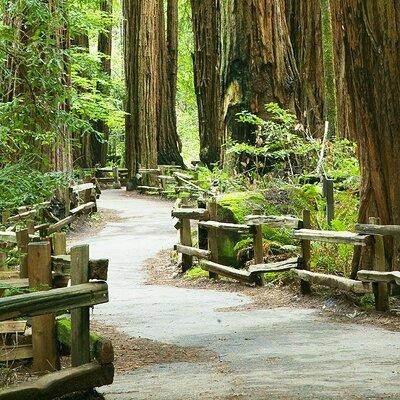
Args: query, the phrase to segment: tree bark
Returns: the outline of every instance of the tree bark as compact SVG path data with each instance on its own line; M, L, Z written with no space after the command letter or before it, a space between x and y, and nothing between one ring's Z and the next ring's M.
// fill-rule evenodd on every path
M298 92L296 96L296 113L299 120L309 131L313 137L319 137L323 135L324 129L324 95L325 91L324 86L324 65L323 60L321 6L319 1L286 0L286 11L291 40L299 77Z
M92 134L90 139L92 151L92 161L93 165L105 166L107 161L109 133L110 134L107 124L103 121L98 121L93 124L96 131L100 133L103 137L98 137ZM110 23L104 30L99 33L98 38L98 51L101 56L101 71L107 78L111 79L111 66L112 44L112 24ZM112 0L100 0L100 10L108 16L106 17L111 17L113 12L112 5ZM100 84L97 85L97 90L104 94L109 95L109 89Z
M220 4L219 0L191 0L194 38L195 41L193 58L194 62L194 81L198 107L200 146L200 160L207 165L211 165L215 163L219 163L222 157L222 146L225 141L222 113L221 82L221 52L220 29Z
M346 115L350 122L349 126L357 127L354 135L358 143L362 178L359 222L368 223L369 217L379 217L382 224L400 224L400 179L398 171L400 170L400 158L398 152L400 145L399 127L400 123L400 68L400 55L398 46L400 39L400 10L396 0L379 1L361 0L332 0L333 11L341 10L340 17L334 24L335 41L343 40L342 55L342 82L339 86L345 85L348 93L347 99L353 112L351 116ZM399 247L398 240L386 242L386 256L388 265L394 270L399 270Z
M157 143L158 153L158 164L163 165L175 164L184 166L183 160L180 153L181 149L181 143L177 131L176 102L177 78L177 60L178 38L178 0L168 0L167 15L167 37L165 34L165 23L164 0L158 0L158 13L157 18L158 34L158 53L159 57L158 61L159 87L158 110L159 110Z
M268 103L275 102L287 109L295 110L295 95L297 90L298 76L286 18L285 0L270 1L266 0L236 0L229 2L217 0L192 0L193 24L195 43L194 63L195 67L195 85L199 110L201 154L201 160L208 164L221 160L222 147L228 137L241 141L255 140L252 134L253 128L237 121L236 113L247 110L264 118L268 117L264 106Z
M139 166L146 168L155 168L157 164L157 142L159 85L158 62L158 32L160 28L157 24L157 16L159 12L157 0L124 0L123 6L124 18L124 42L126 89L126 124L125 128L126 154L126 166L129 172L129 190L135 186L135 177L139 170Z

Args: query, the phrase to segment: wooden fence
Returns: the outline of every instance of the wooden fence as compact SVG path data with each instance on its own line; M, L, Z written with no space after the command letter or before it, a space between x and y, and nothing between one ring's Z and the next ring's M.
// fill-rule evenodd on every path
M95 305L108 302L108 289L107 282L108 260L89 260L89 246L85 245L73 247L68 255L66 247L66 237L64 233L55 233L49 240L29 243L27 249L28 279L0 282L0 287L6 283L9 287L28 288L32 292L0 298L0 333L3 340L0 349L0 361L10 363L24 359L32 359L33 372L49 374L37 380L12 387L0 391L0 400L13 399L52 399L63 395L112 383L114 374L112 343L106 340L91 341L89 317L89 308ZM60 370L60 344L68 348L71 355L71 368ZM20 334L24 333L28 321L19 319L29 317L32 330L31 341L20 345L18 339ZM70 311L70 330L65 331L65 324L59 325L60 320L56 315ZM9 344L9 337L15 337L14 342ZM68 280L72 285L67 287Z
M304 211L302 220L289 216L282 216L252 215L246 216L246 224L236 224L219 222L217 218L217 203L213 200L209 201L205 208L189 208L178 199L171 215L179 220L175 226L179 231L179 243L174 247L180 255L180 264L184 272L192 267L194 258L198 259L202 268L209 272L210 278L216 278L220 275L251 284L262 286L264 274L273 272L292 271L300 281L301 293L308 294L313 284L325 286L358 294L374 293L376 309L380 311L385 311L389 309L389 294L388 285L393 283L400 284L400 272L388 272L385 260L385 253L383 235L400 236L400 226L384 226L373 224L375 220L371 219L371 225L356 225L356 233L350 232L315 230L311 229L310 216L309 211ZM358 272L357 280L329 274L313 272L310 269L312 242L320 242L342 244L365 247L372 256L372 270L362 270ZM224 231L232 231L242 235L252 236L254 255L254 264L245 271L221 264L219 260L218 235ZM280 262L264 263L262 225L277 228L287 228L292 229L292 235L299 243L301 251L299 257L291 258ZM192 247L191 226L191 221L197 221L200 248ZM202 246L204 235L207 237L206 246Z

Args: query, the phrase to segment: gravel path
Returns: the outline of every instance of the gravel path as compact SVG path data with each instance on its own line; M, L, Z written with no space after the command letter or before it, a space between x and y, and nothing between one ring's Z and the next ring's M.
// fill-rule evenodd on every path
M96 308L94 317L98 322L113 326L131 337L140 337L182 347L199 347L217 355L212 359L199 362L181 362L151 365L117 376L113 385L101 390L107 400L154 399L160 400L211 399L400 399L400 334L367 326L332 323L320 320L313 309L273 309L232 312L218 312L220 307L232 307L248 303L250 299L242 295L225 292L145 285L146 276L142 266L144 261L163 249L172 248L177 236L170 215L171 203L143 197L130 197L124 191L104 191L99 202L100 208L116 210L121 218L108 224L94 237L85 240L90 246L92 258L110 258L110 303Z

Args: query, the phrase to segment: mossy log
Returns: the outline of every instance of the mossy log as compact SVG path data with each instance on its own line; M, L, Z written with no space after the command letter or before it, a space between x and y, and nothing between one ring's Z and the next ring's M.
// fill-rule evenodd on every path
M112 344L110 340L102 338L102 337L92 332L90 334L90 356L91 360L95 359L102 365L108 364L114 362L114 352ZM57 338L58 342L63 346L64 353L70 354L71 346L71 334L72 336L71 320L68 318L62 318L56 321L57 327L56 331L57 333Z

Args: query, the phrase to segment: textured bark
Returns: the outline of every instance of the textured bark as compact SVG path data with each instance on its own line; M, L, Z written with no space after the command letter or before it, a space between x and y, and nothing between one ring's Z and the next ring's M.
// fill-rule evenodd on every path
M347 138L351 140L356 140L356 130L357 132L356 118L354 118L354 104L350 97L350 92L348 87L348 83L345 78L345 67L346 57L344 43L346 33L343 24L344 11L339 1L335 0L330 2L331 10L332 26L334 33L334 39L333 43L334 47L334 59L336 86L336 97L338 113L337 118L338 132L340 136Z
M158 113L157 109L159 93L158 55L158 34L159 26L157 26L158 0L124 0L123 8L124 14L124 41L126 88L126 129L125 135L126 145L126 166L129 172L129 180L134 180L140 166L147 168L155 168L157 164L157 143Z
M91 134L92 162L93 165L105 166L107 161L109 130L107 124L103 121L98 121L93 124L95 130L102 134L101 138ZM101 71L109 78L111 78L111 65L112 43L112 23L109 26L105 27L104 31L101 31L98 36L98 52L102 55L101 60ZM112 0L100 0L100 11L112 17ZM97 89L104 94L109 94L109 90L98 83Z
M167 17L167 38L165 34L165 25L164 3L162 0L158 0L158 12L156 25L158 26L158 43L157 43L159 59L158 60L159 87L158 110L158 133L157 137L158 161L160 165L167 165L171 164L184 165L182 157L180 153L181 149L181 145L177 131L176 102L177 78L178 17L178 0L168 0Z
M361 171L362 175L361 198L359 221L366 224L370 216L379 217L382 224L400 224L400 180L399 176L400 160L398 153L400 146L399 128L400 124L400 55L399 51L400 31L400 11L397 0L378 1L366 0L332 0L333 10L342 10L339 21L334 24L336 41L343 40L342 54L343 70L342 75L348 96L347 100L350 104L352 112L350 125L357 127L355 134L359 147ZM387 242L386 250L387 262L395 270L399 270L399 242Z
M286 18L285 0L270 1L264 0L236 0L228 2L217 0L192 0L193 22L195 41L194 63L195 67L195 85L199 108L201 160L208 164L221 160L221 149L228 136L240 141L251 141L253 128L237 122L236 114L241 111L248 110L262 117L268 117L264 107L268 102L275 102L288 109L295 110L295 95L297 90L298 76Z
M194 51L194 72L195 88L198 107L200 146L200 157L201 161L208 165L219 162L221 158L221 151L224 140L224 131L222 114L220 66L221 43L219 34L220 28L220 12L218 0L191 0L194 37L195 42Z
M44 105L40 97L45 94L41 88L31 88L31 73L24 57L24 49L37 41L39 24L24 18L30 11L30 4L19 0L3 14L3 23L15 29L15 40L7 61L7 79L1 78L0 87L2 92L1 96L4 102L11 102L18 97L21 103L25 104L33 109L31 121L27 122L25 128L29 131L40 131L57 130L58 134L53 143L45 145L40 141L28 143L32 146L37 146L43 156L43 162L38 162L37 168L48 169L56 171L67 171L72 169L71 135L65 125L54 126L55 121L50 122L46 116L46 112L52 118L51 105ZM54 46L58 49L65 51L70 47L69 31L66 23L60 20L67 21L64 0L44 0L41 5L48 8L57 22L60 21L59 28L54 32L41 33L42 36L47 35L54 39ZM62 83L63 87L67 90L71 87L69 60L64 51L64 56L60 56L59 63L63 68L58 78ZM66 112L70 111L70 104L67 100L57 106ZM42 59L43 63L47 63L45 52L36 55ZM35 105L42 102L41 107ZM16 160L20 155L16 153ZM11 8L15 10L9 12Z
M236 113L243 110L248 110L264 118L268 117L264 106L268 103L275 102L286 109L295 110L295 98L298 81L298 76L286 18L286 5L284 0L271 1L267 0L237 0L235 1L222 3L222 80L224 111L224 116L229 136L239 140L249 140L249 132L254 130L236 122Z
M324 127L324 67L323 58L321 9L319 1L297 0L286 0L286 11L292 45L298 71L299 79L298 92L296 98L296 113L299 120L304 126L308 128L313 137L318 137L323 135Z

